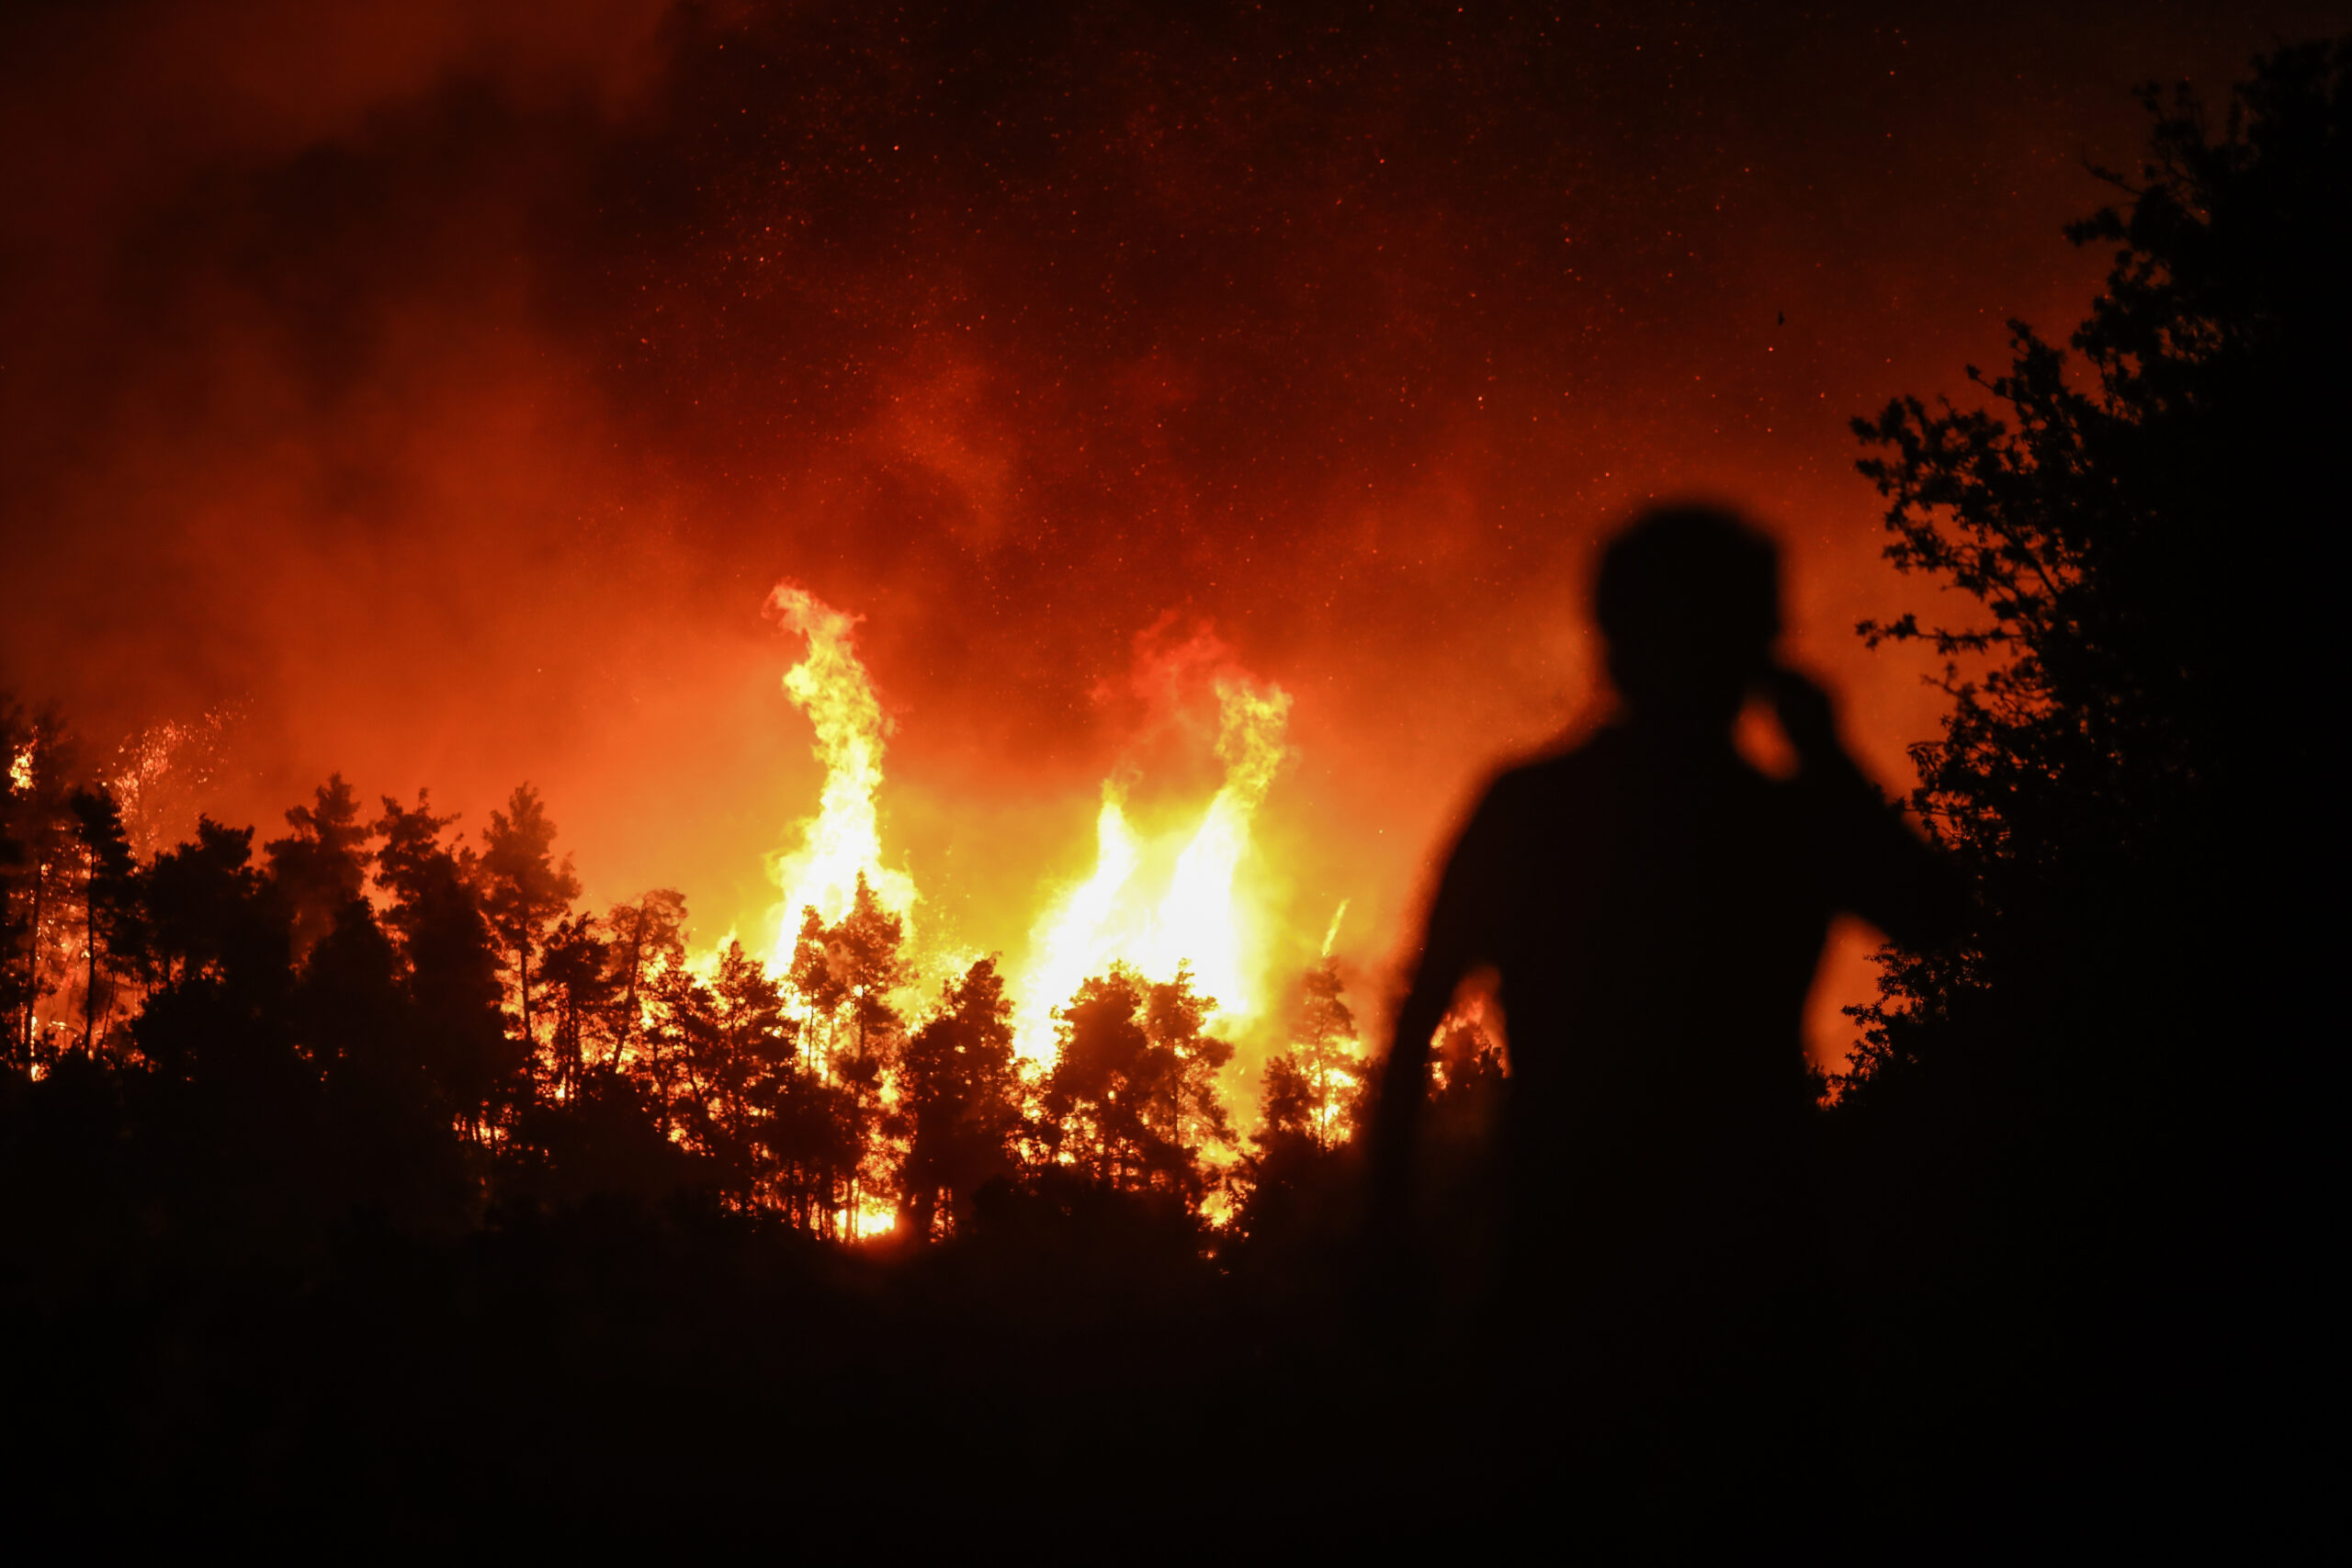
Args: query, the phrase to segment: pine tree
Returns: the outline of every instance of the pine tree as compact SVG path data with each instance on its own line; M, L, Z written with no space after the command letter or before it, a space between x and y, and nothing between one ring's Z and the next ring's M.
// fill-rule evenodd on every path
M399 939L404 990L415 1013L434 1081L467 1128L479 1138L493 1134L501 1116L528 1097L528 1047L507 1033L502 1015L498 950L464 864L441 836L455 818L434 815L422 790L415 807L407 809L389 796L374 830L382 840L377 852L377 881L392 900L386 922Z
M1361 1110L1364 1083L1358 1057L1355 1021L1334 962L1327 959L1302 977L1300 1001L1290 1032L1291 1050L1272 1058L1267 1065L1262 1109L1265 1126L1277 1134L1295 1134L1326 1150L1352 1135Z
M894 1130L906 1147L899 1170L899 1202L903 1223L912 1236L931 1236L944 1210L952 1229L967 1224L973 1196L985 1181L1012 1175L1018 1167L1017 1140L1022 1129L1021 1084L1012 1045L1012 1006L992 957L975 961L962 976L944 983L936 1011L906 1041L899 1061Z
M908 979L903 921L880 905L862 871L856 879L850 908L833 925L826 926L813 908L806 909L787 979L809 1010L814 1027L803 1032L804 1048L830 1082L846 1091L845 1106L850 1121L845 1142L853 1156L844 1175L844 1204L854 1216L869 1195L888 1190L890 1156L877 1125L886 1077L894 1059L904 1024L894 999Z
M513 790L506 811L492 811L479 858L471 863L483 912L503 945L514 989L520 1030L526 1050L536 1054L539 1044L535 1013L535 963L547 944L548 930L568 912L581 887L569 856L557 863L552 849L556 830L533 786L524 784Z
M673 958L683 960L685 903L682 895L672 889L654 889L629 904L614 906L605 918L609 967L608 979L614 1012L607 1028L611 1043L611 1066L617 1071L640 1033L645 996L652 977Z
M365 885L371 828L360 820L360 806L356 795L338 773L315 790L313 806L290 807L284 816L295 831L264 845L271 875L287 904L291 917L295 956L299 963L330 931L347 902L360 896Z
M118 806L107 791L85 789L76 792L70 802L84 861L83 882L85 964L81 1049L95 1056L103 1043L101 1018L111 1019L116 984L136 971L143 952L144 922L141 880Z
M29 1070L43 1049L40 1007L68 977L62 941L71 913L72 869L80 860L72 809L74 745L62 717L51 710L27 717L11 706L8 734L6 818L0 830L8 856L0 865L10 949L0 956L8 1003L6 1056L21 1070Z

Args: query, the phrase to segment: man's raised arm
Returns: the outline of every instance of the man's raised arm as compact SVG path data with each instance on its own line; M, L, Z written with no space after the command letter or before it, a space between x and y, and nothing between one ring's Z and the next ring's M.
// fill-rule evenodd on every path
M1426 1068L1431 1039L1451 1006L1456 986L1472 968L1495 957L1489 927L1499 904L1500 840L1506 837L1498 806L1500 785L1487 794L1450 855L1432 904L1412 984L1396 1015L1372 1124L1372 1220L1376 1232L1393 1235L1402 1224L1415 1125L1424 1096Z
M1805 676L1778 668L1768 676L1768 686L1781 727L1799 757L1802 779L1817 794L1838 863L1832 879L1852 910L1904 946L1917 952L1950 941L1964 929L1968 915L1965 890L1949 864L1904 826L1857 765L1838 737L1834 705L1826 692Z

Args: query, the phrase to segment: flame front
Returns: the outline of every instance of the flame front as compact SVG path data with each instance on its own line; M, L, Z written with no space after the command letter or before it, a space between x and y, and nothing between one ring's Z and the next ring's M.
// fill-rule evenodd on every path
M1277 685L1260 690L1229 675L1217 680L1221 723L1216 752L1227 770L1199 829L1179 857L1170 885L1133 961L1148 974L1163 979L1189 961L1202 993L1217 998L1223 1013L1238 1018L1255 1010L1243 969L1244 912L1234 897L1235 874L1249 844L1254 819L1285 754L1283 741L1292 698Z
M1217 753L1226 769L1224 782L1180 853L1156 905L1139 876L1145 852L1126 819L1116 782L1106 782L1097 824L1097 858L1093 874L1062 897L1032 931L1032 958L1022 977L1014 1039L1021 1055L1037 1062L1050 1058L1054 1046L1053 1013L1083 979L1114 962L1127 962L1150 978L1165 980L1189 964L1200 992L1216 998L1220 1017L1236 1021L1255 1012L1253 976L1247 970L1252 911L1235 886L1256 816L1287 752L1283 741L1292 698L1281 687L1228 675L1218 677L1219 728Z
M1070 891L1038 923L1031 938L1032 956L1016 994L1015 1042L1021 1055L1040 1062L1051 1056L1054 1036L1052 1012L1116 954L1116 919L1121 899L1141 863L1141 850L1125 817L1117 784L1106 781L1097 818L1096 865L1091 876Z
M1222 784L1181 849L1169 838L1148 843L1130 822L1119 780L1105 781L1096 821L1095 863L1090 874L1054 901L1030 931L1030 954L1015 988L1015 1046L1034 1063L1052 1058L1056 1014L1087 978L1122 962L1159 981L1189 964L1199 992L1216 998L1218 1015L1230 1025L1255 1014L1259 987L1249 958L1258 945L1257 911L1237 886L1259 811L1287 753L1284 741L1292 699L1281 687L1228 672L1216 678ZM784 893L769 966L788 969L805 908L813 907L829 925L846 913L862 874L883 906L904 919L918 897L910 875L882 863L876 800L890 720L853 647L857 616L831 607L787 581L770 595L769 609L808 642L807 656L784 674L783 689L815 728L814 753L826 768L818 813L802 820L800 845L779 858L775 874Z
M789 966L803 909L813 906L827 923L839 920L850 907L857 877L863 872L881 905L909 921L917 893L910 875L882 864L876 804L889 720L854 648L853 630L860 616L831 608L800 586L779 582L766 604L789 628L808 638L808 655L786 672L782 683L788 699L809 718L815 732L814 754L827 770L817 815L803 820L801 845L780 858L775 874L784 892L771 965L780 970Z

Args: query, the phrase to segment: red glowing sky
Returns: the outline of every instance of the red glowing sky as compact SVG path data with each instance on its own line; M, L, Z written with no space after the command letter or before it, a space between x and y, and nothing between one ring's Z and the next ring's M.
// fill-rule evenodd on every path
M1964 363L1998 363L2007 315L2063 332L2103 269L2057 233L2101 198L2083 160L2131 167L2143 121L2129 87L2185 75L2216 97L2257 47L2346 25L2322 6L1573 6L1553 14L1374 7L957 6L932 18L865 6L468 6L410 0L330 8L284 3L28 7L0 25L0 263L6 276L0 433L6 535L0 683L62 705L96 745L136 724L230 710L235 761L204 804L266 824L332 768L371 794L423 784L474 819L519 779L539 784L595 897L678 885L707 929L757 924L773 896L763 861L813 803L817 773L775 677L797 652L758 614L780 577L865 616L861 647L897 717L885 830L931 898L937 928L980 945L1018 945L1042 878L1084 868L1096 783L1123 761L1167 798L1198 798L1215 777L1204 747L1153 730L1131 678L1140 644L1212 626L1241 664L1295 693L1295 763L1269 799L1264 834L1312 935L1346 896L1360 963L1390 953L1444 824L1495 758L1549 735L1593 695L1578 582L1593 541L1648 495L1705 491L1751 506L1792 547L1793 649L1842 685L1854 740L1890 784L1938 710L1916 667L1862 652L1849 626L1914 595L1878 563L1878 515L1844 423L1898 391L1959 390Z

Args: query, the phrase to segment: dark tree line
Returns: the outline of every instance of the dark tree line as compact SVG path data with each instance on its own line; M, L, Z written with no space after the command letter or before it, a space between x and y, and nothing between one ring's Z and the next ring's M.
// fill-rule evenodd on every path
M1947 955L1893 955L1849 1096L1898 1098L1941 1072L1975 1074L1977 1098L2074 1122L2094 1101L2105 1108L2086 1124L2153 1150L2259 1095L2218 1094L2224 1045L2253 1021L2299 1016L2292 976L2319 953L2313 923L2292 915L2324 839L2298 787L2328 776L2321 753L2334 663L2332 542L2347 514L2339 452L2352 389L2352 299L2341 262L2352 239L2352 44L2287 47L2259 61L2218 124L2188 89L2143 91L2153 122L2148 159L2135 175L2097 171L2120 199L2068 231L2076 244L2114 246L2107 286L2065 351L2013 321L2014 360L2003 374L1972 377L1993 399L1984 410L1902 399L1855 429L1874 453L1861 467L1888 500L1889 560L1957 592L1970 616L1929 626L1908 615L1860 628L1870 641L1925 642L1942 655L1951 708L1939 737L1913 747L1920 779L1910 804L1975 881L1979 916L1973 940ZM2269 1033L2265 1077L2313 1044L2301 1022Z
M2318 1307L2308 1252L2334 1163L2325 892L2335 885L2323 752L2340 660L2329 645L2342 575L2332 548L2346 520L2341 434L2352 419L2352 39L2279 48L2214 112L2185 88L2143 90L2153 130L2139 170L2098 172L2115 201L2068 231L2075 244L2112 247L2106 287L2063 349L2015 321L2009 367L1974 379L1989 407L1900 400L1856 427L1887 509L1890 561L1948 590L1963 614L1931 625L1909 615L1860 628L1870 641L1922 642L1942 655L1951 708L1940 735L1916 747L1915 810L1974 883L1976 917L1968 940L1944 953L1890 953L1841 1108L1858 1229L1884 1294L1870 1309L1935 1325L1947 1395L1995 1431L1994 1400L2044 1413L1998 1438L2063 1471L2061 1450L2098 1431L2082 1483L2198 1496L2233 1486L2251 1517L2303 1467L2268 1408L2311 1348Z
M473 1173L474 1203L696 1188L826 1237L903 1225L914 1236L949 1235L968 1225L981 1188L1080 1182L1170 1205L1191 1224L1214 1207L1237 1136L1217 1085L1234 1048L1207 1032L1216 1004L1182 972L1159 984L1119 966L1087 981L1059 1013L1057 1055L1045 1072L1023 1073L1012 1050L1010 998L993 959L978 960L925 1003L913 998L902 926L862 880L839 921L806 910L786 969L774 974L737 942L701 963L688 956L684 900L662 888L598 913L576 907L581 886L537 793L519 786L469 844L424 794L368 817L340 775L286 814L289 832L254 850L254 832L200 820L194 838L140 862L104 784L73 778L71 743L61 724L8 712L0 741L17 762L0 816L10 1063L20 1076L91 1070L196 1085L266 1073L323 1099L362 1106ZM1354 1024L1328 965L1307 977L1298 1052L1272 1065L1268 1138L1302 1131L1324 1152L1343 1141L1340 1110L1356 1084Z

